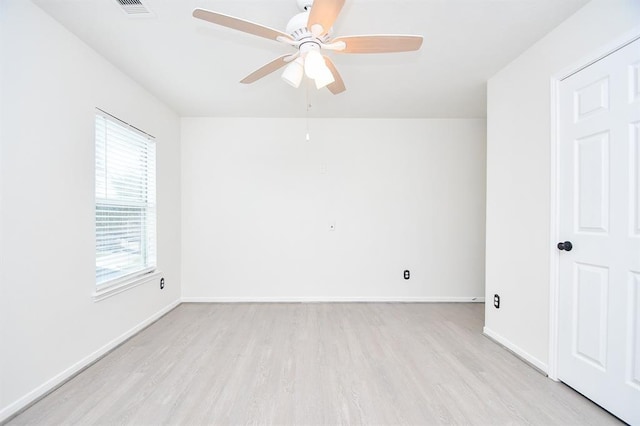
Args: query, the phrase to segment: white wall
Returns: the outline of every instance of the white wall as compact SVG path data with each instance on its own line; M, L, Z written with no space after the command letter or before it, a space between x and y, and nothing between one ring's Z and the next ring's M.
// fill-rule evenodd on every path
M488 87L487 193L486 294L489 301L496 292L501 295L501 308L497 311L490 302L486 304L485 331L518 352L543 369L548 368L549 334L549 312L550 256L556 242L550 240L551 159L550 148L550 80L553 75L576 64L592 52L608 44L640 23L640 3L636 0L593 0L489 80Z
M182 120L183 296L188 300L391 300L469 299L483 296L485 181L485 120L311 119L309 143L305 139L305 119L241 119L188 118ZM403 269L411 269L411 280L403 280ZM330 233L328 224L335 221L336 230Z
M1 90L1 169L0 191L2 201L0 255L0 420L11 414L92 358L108 345L178 300L180 296L180 179L179 120L177 116L31 3L23 0L4 0L0 2ZM94 107L100 107L157 136L158 200L158 261L166 279L165 291L154 281L94 304L91 297L95 283L94 234Z

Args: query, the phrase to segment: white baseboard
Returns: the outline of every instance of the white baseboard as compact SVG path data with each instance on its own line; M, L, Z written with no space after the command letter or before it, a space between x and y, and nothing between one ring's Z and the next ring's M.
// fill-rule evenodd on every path
M481 303L485 301L485 297L191 297L187 296L182 298L182 302L187 303L286 303L297 302L301 303L344 302L363 302L382 303L389 302L412 303L463 303L476 302Z
M158 319L179 305L182 301L176 300L126 332L111 341L99 349L74 364L12 403L0 410L0 423L4 422L52 391L95 362L122 343Z
M483 334L506 348L517 356L533 366L545 374L549 373L548 372L548 367L547 363L543 362L525 351L502 336L486 327L483 327Z

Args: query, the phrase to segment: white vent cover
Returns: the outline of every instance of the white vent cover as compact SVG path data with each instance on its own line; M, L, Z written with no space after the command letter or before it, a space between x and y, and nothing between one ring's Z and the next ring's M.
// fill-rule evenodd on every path
M152 13L148 7L140 0L116 0L126 14L132 16L145 16L152 15Z

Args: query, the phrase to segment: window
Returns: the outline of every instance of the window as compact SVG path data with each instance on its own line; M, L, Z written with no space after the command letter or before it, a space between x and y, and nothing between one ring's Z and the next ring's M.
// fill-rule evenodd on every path
M95 120L95 201L96 245L96 285L99 289L126 282L139 276L153 271L156 266L156 196L155 173L155 143L152 137L99 110Z

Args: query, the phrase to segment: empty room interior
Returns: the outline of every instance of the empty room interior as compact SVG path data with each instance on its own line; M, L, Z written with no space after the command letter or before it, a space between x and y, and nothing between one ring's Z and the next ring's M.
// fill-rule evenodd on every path
M0 424L132 424L424 425L433 424L640 425L640 1L627 0L0 0Z

